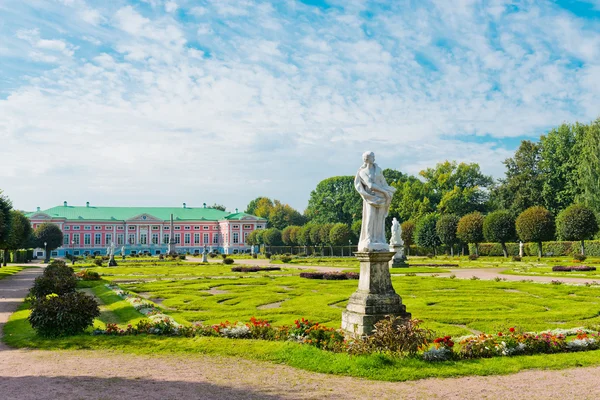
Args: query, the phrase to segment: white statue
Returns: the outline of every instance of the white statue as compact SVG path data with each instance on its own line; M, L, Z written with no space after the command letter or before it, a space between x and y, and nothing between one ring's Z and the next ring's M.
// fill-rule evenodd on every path
M125 248L126 247L122 246L121 251L121 255L125 255Z
M109 254L111 258L114 258L115 252L115 246L114 242L111 241L111 243L109 249Z
M524 245L522 241L520 241L519 244L519 257L523 257L524 255Z
M403 245L403 241L401 238L401 234L402 232L400 224L396 218L394 217L392 222L391 233L390 245L393 246L401 246Z
M358 247L358 252L381 251L388 251L389 246L387 243L385 232L385 220L387 216L392 197L396 189L388 185L384 177L381 169L374 163L375 157L373 152L364 152L363 157L364 163L358 171L355 178L354 184L356 189L363 199L363 207L361 232Z

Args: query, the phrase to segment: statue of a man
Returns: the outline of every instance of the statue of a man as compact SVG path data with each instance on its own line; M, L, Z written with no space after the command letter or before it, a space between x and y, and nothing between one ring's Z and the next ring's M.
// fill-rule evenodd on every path
M354 183L356 189L363 199L363 207L361 232L358 247L358 252L381 251L388 251L388 246L385 234L385 219L387 216L392 197L396 189L388 185L384 177L381 169L375 163L375 157L373 152L365 152L363 155L363 164L357 172Z
M392 222L391 233L390 245L394 246L403 245L403 242L401 238L401 232L402 232L400 224L398 220L394 217Z
M114 258L115 252L115 246L114 242L111 241L110 248L110 253L109 253L111 258Z

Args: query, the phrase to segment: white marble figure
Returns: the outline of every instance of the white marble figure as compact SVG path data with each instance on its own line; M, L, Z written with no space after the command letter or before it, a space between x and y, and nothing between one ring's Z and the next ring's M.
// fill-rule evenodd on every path
M401 234L402 232L400 224L398 220L394 217L392 222L391 233L390 245L393 247L396 246L401 246L403 245L403 241L401 238Z
M111 241L111 243L109 249L109 254L111 258L114 258L115 252L115 246L114 242Z
M520 241L519 244L519 257L523 257L524 255L524 245L522 241Z
M121 255L125 255L125 248L126 247L122 246L121 251Z
M361 232L358 247L358 252L383 251L389 251L389 246L386 239L385 230L385 220L387 216L392 197L396 189L388 185L384 177L381 169L375 163L375 157L373 152L364 152L363 157L364 163L358 171L355 178L354 184L356 189L363 199L363 207Z

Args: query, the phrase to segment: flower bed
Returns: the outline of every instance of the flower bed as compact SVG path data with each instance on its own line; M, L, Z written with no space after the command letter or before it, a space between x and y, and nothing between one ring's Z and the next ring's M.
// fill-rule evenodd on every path
M573 266L553 266L552 269L553 272L562 272L581 271L595 271L597 267L590 266L580 265L577 265Z
M359 274L354 272L341 273L335 272L304 272L300 273L300 278L312 279L335 280L344 280L359 279Z
M428 263L426 264L411 264L408 266L413 267L459 267L459 265L458 264L454 264L434 263Z
M232 267L231 270L233 272L251 272L270 271L279 271L282 269L279 267L257 267L259 266L243 267L240 266L236 267Z

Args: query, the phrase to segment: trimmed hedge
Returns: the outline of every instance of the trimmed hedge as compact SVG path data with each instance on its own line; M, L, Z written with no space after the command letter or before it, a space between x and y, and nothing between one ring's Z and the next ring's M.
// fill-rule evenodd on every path
M595 271L597 267L590 266L580 265L577 265L573 266L554 266L551 271L558 272L562 272L581 271Z
M359 274L354 272L343 273L333 272L304 272L299 274L301 278L312 279L335 280L346 280L359 279Z
M551 254L554 256L569 256L580 253L580 243L568 241L551 241L549 242L543 242L543 255ZM496 243L479 243L479 256L503 256L501 245ZM585 242L586 252L586 256L600 256L600 240L591 240ZM524 256L537 256L537 243L524 243ZM518 243L507 243L508 255L514 256L519 254L519 247ZM469 248L470 252L474 253L474 246L470 243Z
M9 251L10 260L8 261L11 263L25 263L31 260L32 258L33 257L29 258L29 251L27 250L19 250L15 251ZM31 250L31 256L33 256L33 250Z
M237 267L232 267L231 270L233 272L250 272L271 271L278 271L282 269L279 267L257 267L259 266L243 267L239 266Z

